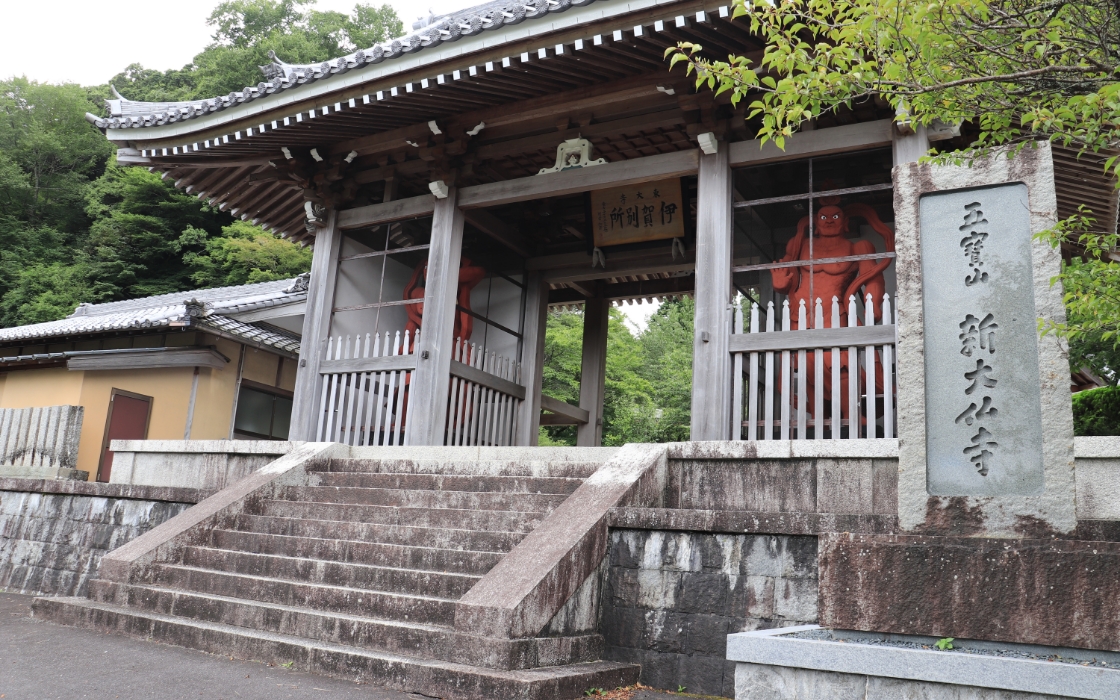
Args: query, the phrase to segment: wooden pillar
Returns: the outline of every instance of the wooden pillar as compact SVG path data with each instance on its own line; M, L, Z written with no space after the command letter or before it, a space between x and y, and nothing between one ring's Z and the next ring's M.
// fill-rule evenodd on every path
M589 422L577 428L577 446L600 446L602 441L604 394L610 301L600 298L591 298L586 300L584 307L584 324L582 340L582 356L579 407L589 412Z
M521 363L522 383L526 389L526 396L517 418L515 444L521 446L533 446L539 443L540 405L543 382L543 368L548 307L548 285L539 272L531 272L526 277L526 304Z
M457 188L450 188L448 196L436 201L433 216L431 241L428 260L420 341L416 346L417 366L411 384L408 410L407 445L443 445L449 397L450 366L454 342L453 333L464 226L464 217L457 204Z
M691 421L691 440L725 440L730 434L731 365L729 352L732 245L732 187L728 144L720 143L718 153L700 156L698 184L694 343Z
M327 218L327 225L316 234L313 245L313 257L301 339L301 348L298 361L289 439L310 441L317 440L316 431L322 381L319 369L329 333L343 232L337 226L337 212L330 211Z

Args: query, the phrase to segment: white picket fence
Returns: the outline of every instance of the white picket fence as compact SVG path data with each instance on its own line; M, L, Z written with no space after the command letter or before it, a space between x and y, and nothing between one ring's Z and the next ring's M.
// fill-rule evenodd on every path
M323 378L316 440L342 443L354 446L406 445L408 388L415 365L415 357L411 352L409 333L393 332L329 338L326 357L320 368Z
M748 334L743 332L744 321L742 307L736 308L731 346L734 375L732 414L733 439L745 440L857 439L895 436L896 405L894 393L896 325L889 295L883 295L880 323L876 324L871 295L866 296L863 325L859 325L859 306L854 295L848 301L847 323L842 328L840 300L833 297L827 325L819 297L815 304L813 324L809 324L804 300L799 306L797 327L803 330L792 330L789 300L783 303L779 330L774 304L768 303L764 329L760 328L760 315L758 304L752 305ZM832 368L849 369L846 376Z
M517 417L525 397L525 390L520 384L520 364L510 359L457 339L453 356L448 415L445 437L445 445L490 446L507 446L515 444Z

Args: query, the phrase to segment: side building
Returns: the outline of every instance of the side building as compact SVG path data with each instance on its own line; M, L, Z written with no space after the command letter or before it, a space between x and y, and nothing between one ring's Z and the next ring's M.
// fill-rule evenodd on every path
M17 438L12 409L79 406L84 410L75 468L89 473L89 480L109 481L113 464L109 444L112 439L194 440L239 439L287 440L308 277L293 279L177 293L125 301L81 305L63 320L0 330L0 416L8 413L7 428L0 417L0 448Z

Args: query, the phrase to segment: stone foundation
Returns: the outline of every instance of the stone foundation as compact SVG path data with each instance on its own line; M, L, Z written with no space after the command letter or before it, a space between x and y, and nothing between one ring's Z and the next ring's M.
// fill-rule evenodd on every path
M1120 651L1120 543L1060 540L1016 540L977 538L840 534L832 533L821 536L820 567L821 622L828 627L900 634L918 634L1101 650Z
M0 590L33 595L84 596L90 579L95 578L103 555L180 513L205 495L195 489L152 489L75 481L19 479L0 479Z
M692 693L734 697L734 663L726 660L726 634L815 622L817 618L817 537L805 536L695 533L642 530L612 530L604 595L601 628L607 644L607 659L642 664L641 682L654 687L675 690L682 684Z
M890 678L775 666L741 663L735 668L736 700L1059 700L1064 696L1048 695Z

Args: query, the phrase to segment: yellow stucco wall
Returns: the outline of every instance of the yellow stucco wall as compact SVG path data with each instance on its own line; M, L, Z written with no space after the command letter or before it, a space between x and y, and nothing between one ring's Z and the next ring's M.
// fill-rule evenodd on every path
M70 371L64 368L28 369L0 373L0 408L18 408L63 405L80 405L85 407L77 467L90 472L92 480L96 474L112 390L117 389L152 397L148 439L184 439L194 371L192 367L174 368L125 370ZM241 346L233 341L209 338L210 343L231 360L224 369L200 368L190 438L200 440L229 439ZM245 377L271 385L275 385L278 356L252 348L246 348ZM254 367L252 378L248 371L250 366Z
M243 378L255 382L271 386L276 386L278 362L281 358L271 353L255 348L246 348L246 354L243 371Z

